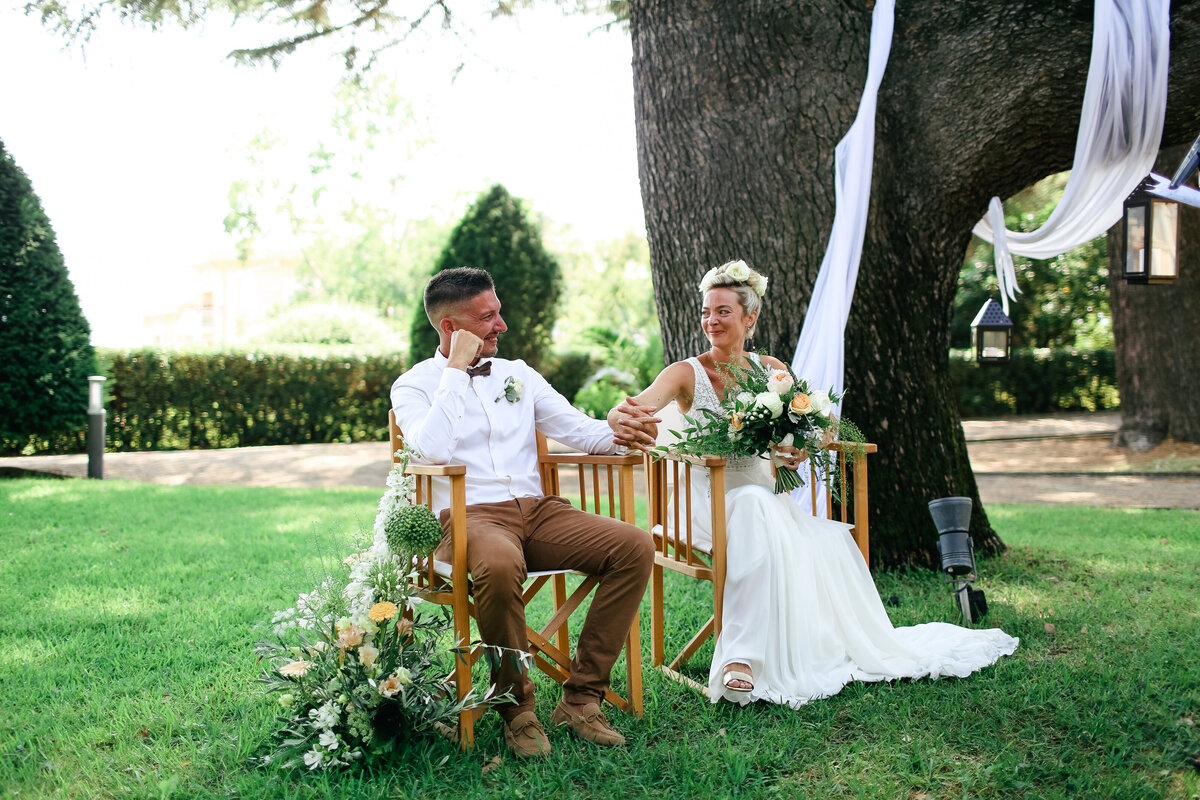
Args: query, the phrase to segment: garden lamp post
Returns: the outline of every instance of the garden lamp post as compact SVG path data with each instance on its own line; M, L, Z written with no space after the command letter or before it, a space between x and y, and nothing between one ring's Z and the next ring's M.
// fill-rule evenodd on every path
M87 430L88 478L103 479L103 459L105 448L105 418L106 414L103 401L103 385L106 379L104 376L89 376L88 432Z
M977 577L972 538L968 533L973 502L969 497L946 497L930 501L928 505L939 534L938 547L942 569L950 576L949 581L953 586L953 594L968 624L978 621L987 611L986 599L982 590L975 589L971 584Z
M1011 360L1013 323L995 300L989 299L980 310L971 325L977 360L980 364L1005 364Z

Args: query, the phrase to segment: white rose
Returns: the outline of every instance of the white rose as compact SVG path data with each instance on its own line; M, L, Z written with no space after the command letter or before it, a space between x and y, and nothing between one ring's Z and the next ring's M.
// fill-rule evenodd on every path
M757 394L754 399L754 405L769 411L772 419L777 418L782 414L783 406L779 395L770 391Z
M772 371L767 380L768 389L772 392L778 395L786 394L794 385L794 381L788 370L777 369Z
M739 281L746 281L750 278L751 272L750 268L742 260L738 260L727 265L725 269L725 274Z
M768 278L760 274L752 276L749 282L753 290L760 297L765 296L768 284Z
M749 392L741 392L736 397L736 401L744 406L751 404L754 400L754 395Z
M831 413L832 405L827 391L815 391L809 395L812 406L815 412L821 416L827 416Z

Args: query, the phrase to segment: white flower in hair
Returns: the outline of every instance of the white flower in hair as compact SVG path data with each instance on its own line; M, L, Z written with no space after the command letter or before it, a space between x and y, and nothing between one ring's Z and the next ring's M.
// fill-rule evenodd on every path
M745 282L750 279L752 272L746 263L740 259L725 266L724 273L737 281Z
M760 297L765 296L768 283L768 278L758 273L754 273L748 281L754 292Z
M707 271L703 277L699 285L699 290L701 294L705 293L712 288L712 284L719 273L719 267L714 267Z

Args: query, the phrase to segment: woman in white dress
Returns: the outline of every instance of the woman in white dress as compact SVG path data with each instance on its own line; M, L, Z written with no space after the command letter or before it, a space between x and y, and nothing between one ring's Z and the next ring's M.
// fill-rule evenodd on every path
M969 629L946 623L930 623L904 628L893 628L847 524L812 516L785 494L776 495L768 460L756 458L731 459L726 467L727 567L721 634L716 643L709 680L713 703L723 698L742 704L761 699L794 707L838 693L848 682L968 675L1015 651L1019 641L997 629ZM703 297L701 324L711 346L707 352L665 368L649 388L609 413L638 415L664 408L671 401L694 419L703 419L700 409L717 409L726 389L724 364L744 365L760 357L744 350L760 311L767 280L738 260L708 272L700 286ZM781 452L794 468L803 454L790 448ZM709 527L707 520L697 519L692 523L700 539ZM780 360L764 355L761 360L766 367L785 368Z

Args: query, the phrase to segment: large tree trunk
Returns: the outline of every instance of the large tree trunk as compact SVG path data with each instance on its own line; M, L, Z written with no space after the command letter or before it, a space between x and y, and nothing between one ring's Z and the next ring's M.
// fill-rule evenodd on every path
M1108 237L1110 296L1116 345L1116 370L1121 399L1122 422L1112 444L1136 450L1147 450L1158 444L1168 435L1183 441L1200 442L1200 306L1200 209L1181 206L1179 212L1179 278L1171 285L1131 285L1122 281L1123 231L1120 222L1111 229ZM1162 150L1154 170L1171 177L1185 153L1186 145Z
M934 564L936 536L925 504L936 497L965 494L977 502L971 533L983 550L1002 547L981 507L948 377L949 324L959 268L973 228L993 195L1007 196L1071 163L1091 44L1093 6L1083 2L1018 0L1004 3L899 2L890 62L881 88L870 215L855 297L846 332L846 412L881 449L871 462L872 555L882 565ZM853 120L865 78L872 8L867 4L812 0L783 3L713 3L700 0L633 0L630 6L640 173L655 287L668 359L679 359L704 349L696 284L706 268L741 257L773 278L755 344L790 362L829 234L834 209L833 150ZM1168 141L1182 141L1194 135L1200 84L1197 53L1177 47L1173 56ZM1176 43L1195 39L1200 0L1175 2Z

